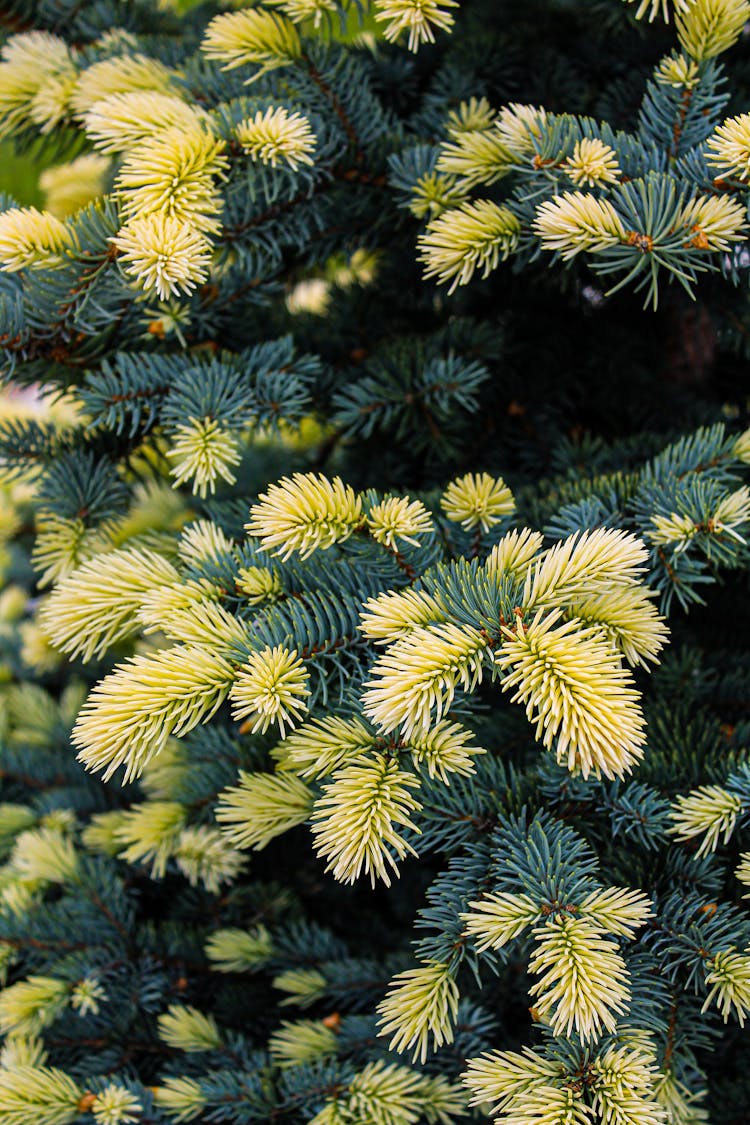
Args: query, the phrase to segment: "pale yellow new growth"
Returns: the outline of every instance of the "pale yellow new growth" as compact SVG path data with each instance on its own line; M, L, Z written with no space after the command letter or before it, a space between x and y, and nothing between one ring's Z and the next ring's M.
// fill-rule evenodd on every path
M101 1002L106 1002L109 998L104 988L96 978L89 976L78 981L74 986L71 992L71 1008L83 1016L90 1013L99 1014Z
M373 888L378 877L389 887L391 871L398 875L397 860L416 852L397 832L397 826L417 831L409 815L422 807L409 791L419 786L418 778L400 769L397 761L379 753L369 757L362 757L338 770L330 783L323 786L321 796L315 801L312 817L312 832L317 853L328 862L326 869L340 882L353 883L363 873L369 877Z
M23 65L36 71L37 75L65 68L71 64L71 56L69 48L64 39L45 31L36 30L10 36L4 44L0 56L3 62L19 66Z
M185 501L165 480L153 480L135 483L131 505L127 514L118 521L114 533L120 546L126 539L137 536L146 536L150 534L168 534L181 528L187 516ZM172 303L172 307L177 307L176 303Z
M32 553L32 563L39 576L39 585L44 586L68 576L81 564L101 552L107 552L113 546L108 526L88 527L82 519L68 519L52 513L42 513L37 518L36 537Z
M393 644L372 666L372 677L365 685L368 690L362 696L365 714L386 733L401 727L403 738L422 734L449 709L458 686L470 692L481 682L484 661L489 654L488 642L474 627L446 624L419 626Z
M13 1035L6 1039L0 1052L0 1073L4 1070L14 1070L25 1067L34 1067L43 1066L48 1056L41 1038L34 1036Z
M669 515L656 515L651 517L652 530L648 534L652 542L672 546L676 553L682 551L696 535L708 533L718 536L724 534L741 544L746 542L744 537L736 528L750 520L750 489L742 487L723 497L711 516L703 522L697 523L690 515L674 512Z
M750 521L750 488L743 486L724 497L717 506L709 522L712 533L719 535L723 533L728 534L738 542L744 544L747 540L736 531L737 527Z
M335 0L268 0L269 3L281 9L285 15L295 23L300 23L311 19L315 28L320 26L324 13L336 13L337 9Z
M215 418L192 419L176 427L172 445L167 452L169 459L175 463L171 471L176 487L192 480L192 491L203 498L215 492L217 481L222 480L232 485L237 480L230 469L240 463L241 457L237 440L232 432L223 428Z
M111 95L137 91L149 91L170 92L175 74L158 61L141 54L124 54L99 61L81 72L71 96L71 104L77 115L82 116L97 103Z
M220 972L227 973L252 971L267 963L273 954L273 942L269 931L261 924L251 930L225 929L214 931L208 939L205 948L206 956L211 963L211 968Z
M182 347L186 347L185 331L189 328L192 318L192 313L189 303L182 302L178 299L172 297L164 301L160 300L143 306L140 322L144 329L144 334L150 338L154 336L161 340L174 336Z
M259 69L247 82L253 81L267 71L293 63L300 55L302 49L298 33L294 24L281 15L260 9L252 9L217 15L208 25L202 44L202 48L207 57L219 63L225 71L246 65L256 65Z
M24 980L3 988L0 992L0 1031L3 1035L14 1034L35 1034L55 1021L68 1004L71 986L67 981L40 975L33 975Z
M42 827L21 832L16 838L10 860L10 868L23 879L63 884L75 882L79 875L79 861L73 841L60 831L52 827Z
M49 640L70 657L90 661L93 657L103 655L110 646L137 634L140 624L137 615L144 597L156 588L178 583L179 576L173 565L165 558L147 549L127 548L98 555L78 568L60 582L44 602L39 614L39 623Z
M573 1086L565 1088L539 1086L527 1090L519 1100L518 1111L510 1120L527 1125L591 1125L592 1119L587 1105L580 1091ZM626 1125L637 1125L633 1121Z
M750 888L750 852L745 852L740 855L740 862L735 871L735 876L743 886ZM744 895L743 898L748 898L750 895Z
M246 567L238 570L236 577L236 588L250 605L256 605L266 601L276 601L283 593L283 585L278 575L266 567Z
M503 892L494 892L469 905L473 910L460 916L466 923L466 933L474 938L477 951L481 952L489 948L499 948L520 935L526 928L539 920L545 905L532 899L529 895ZM619 936L632 937L635 930L643 925L652 912L650 901L639 892L624 888L612 888L592 891L575 907L576 917L586 919L601 931Z
M51 167L44 170L39 176L39 187L45 195L46 209L58 218L64 218L74 213L104 193L106 177L110 167L109 158L93 153L85 153L69 163Z
M186 809L178 803L171 801L146 801L124 812L114 832L114 837L119 847L120 857L130 863L150 863L150 876L158 880L164 877L167 864L175 849L179 835L185 825Z
M580 252L596 252L618 245L626 240L627 234L621 219L610 202L590 194L577 191L564 193L544 202L538 207L533 229L540 239L543 249L560 253L563 260L568 261Z
M517 937L530 925L537 921L541 913L541 906L528 895L503 892L495 892L469 903L471 910L459 916L466 924L465 933L474 939L474 946L478 952L501 947Z
M8 488L0 488L0 544L4 547L14 539L22 527L24 522L17 504ZM0 596L0 601L5 606L9 596L13 599L15 595L9 595L7 589ZM15 614L16 620L23 615L25 600L20 608L20 612ZM5 618L7 614L3 612L1 617ZM18 593L15 597L21 597Z
M465 1103L462 1092L441 1076L431 1076L383 1061L377 1061L366 1065L343 1090L339 1090L310 1122L310 1125L396 1125L412 1125L420 1120L432 1125L451 1125L455 1118L465 1116Z
M412 1058L424 1064L430 1049L435 1050L453 1041L459 998L458 988L448 965L433 960L417 968L400 973L391 981L387 995L377 1008L380 1018L378 1035L390 1036L389 1049L399 1052L413 1051Z
M634 1048L613 1043L597 1056L591 1067L591 1088L593 1095L593 1111L599 1115L602 1122L610 1122L620 1125L669 1125L691 1125L674 1117L670 1119L656 1099L655 1082L659 1074L654 1053L651 1049ZM697 1125L694 1119L692 1125Z
M285 301L288 312L292 315L298 315L302 313L317 316L325 316L329 308L332 294L330 281L321 277L314 277L304 279L296 283L287 294Z
M193 1007L174 1004L158 1017L158 1035L162 1042L175 1049L191 1053L213 1050L221 1047L222 1039L219 1030L212 1016L208 1016Z
M734 177L743 181L750 179L750 113L745 113L724 121L714 132L708 140L706 156L707 162L717 168L722 175Z
M430 778L438 777L444 784L449 785L451 773L469 777L474 772L474 757L487 752L480 746L468 745L474 737L473 733L457 723L450 723L446 720L440 720L427 731L419 735L413 735L409 741L412 761L419 771L425 770Z
M562 164L563 171L576 186L594 187L616 182L621 173L617 160L617 153L608 145L597 138L585 138L576 142L572 154Z
M658 65L654 74L655 79L658 84L678 88L692 89L699 82L700 72L699 65L693 60L681 53L665 56Z
M93 43L94 47L109 54L119 50L128 50L136 48L138 44L138 38L133 32L123 27L110 27L100 33Z
M368 510L366 520L368 529L375 540L394 552L399 550L399 539L415 547L421 546L418 536L428 534L434 529L431 515L419 500L410 501L408 497L399 497L389 496Z
M736 459L743 464L750 464L750 428L745 430L736 437L733 448L733 454Z
M21 620L25 613L29 602L28 594L23 587L10 583L0 594L0 624L13 624ZM23 524L20 514L4 508L2 495L0 492L0 544L8 543L21 528Z
M445 127L448 134L454 139L466 132L485 131L496 122L496 114L489 102L486 98L471 97L468 101L461 102L456 110L452 110L448 115Z
M259 538L261 547L281 557L284 561L296 552L304 559L316 550L325 549L348 538L363 522L361 498L337 476L332 481L322 475L313 473L296 473L270 486L268 490L250 510L250 522L245 526L248 533Z
M676 546L676 552L683 550L690 540L698 533L699 529L695 522L690 516L674 512L669 515L659 514L651 517L651 529L646 533L651 543L667 546Z
M131 221L111 240L119 252L126 273L147 292L155 291L163 301L173 294L189 294L198 284L206 281L211 257L211 245L205 237L193 224L157 212Z
M201 722L207 721L223 702L234 680L234 668L219 654L191 645L179 645L148 656L137 656L118 666L93 689L77 720L72 736L73 743L79 750L78 757L90 770L104 770L105 781L123 764L125 782L138 777L145 766L162 749L171 735L182 736Z
M710 1125L707 1110L698 1104L706 1098L707 1089L692 1090L677 1078L672 1071L660 1071L654 1079L654 1095L658 1104L664 1111L668 1125Z
M446 621L445 610L436 597L426 591L407 588L400 591L389 591L368 599L364 604L361 616L362 623L359 627L367 638L377 644L389 644L407 635L416 627Z
M666 642L669 634L664 620L653 603L654 593L639 586L619 586L611 590L593 594L586 599L572 601L570 608L571 614L588 625L602 625L615 647L632 666L639 665L647 667L649 662L658 662L658 655Z
M524 529L514 529L504 535L488 554L484 566L489 573L500 575L506 574L515 575L525 572L537 556L543 545L544 535L525 527Z
M720 841L726 844L733 834L738 816L742 810L742 802L739 796L718 785L702 786L685 796L679 796L673 806L670 814L673 824L671 831L681 840L688 840L698 836L703 837L697 852L698 856L715 851Z
M557 543L540 558L528 572L523 595L523 604L526 609L561 606L578 597L588 597L594 593L609 592L613 586L631 586L637 582L648 562L648 553L643 543L632 534L618 529L600 528L575 534Z
M58 71L46 77L39 86L29 106L29 118L38 128L42 136L50 133L58 126L68 114L70 99L76 83L76 71L72 66L68 69Z
M517 162L517 158L503 142L497 130L491 127L487 128L460 132L451 143L443 143L436 168L440 172L457 177L458 187L463 191L481 183L489 185L504 177Z
M28 268L48 268L61 264L66 251L72 248L72 236L63 222L50 212L40 211L33 207L23 208L13 208L0 213L0 268L6 272L15 272Z
M337 1049L337 1035L321 1020L301 1020L293 1022L282 1022L281 1027L269 1038L268 1049L275 1064L283 1069L326 1058L336 1057Z
M519 220L508 208L487 200L478 200L447 211L430 222L425 233L418 240L421 259L425 266L425 277L436 276L442 284L453 279L449 292L453 292L457 286L467 284L477 269L481 269L484 278L516 249L521 228Z
M91 1110L96 1125L131 1125L141 1119L143 1107L132 1092L125 1087L109 1083L95 1097Z
M75 63L68 47L63 39L47 32L38 30L11 36L4 44L0 53L0 137L8 136L30 118L45 134L52 129L64 111L71 85L75 78Z
M727 50L737 41L750 15L750 3L746 0L694 0L674 14L678 38L684 50L697 60L701 61L714 57Z
M375 19L386 24L383 34L386 40L395 41L403 34L408 33L407 47L411 51L417 51L421 43L432 43L435 39L435 30L450 31L455 20L451 10L460 7L456 0L375 0Z
M477 528L484 534L515 510L515 503L512 492L501 478L496 478L487 473L469 473L450 482L441 498L440 504L447 517L454 522L460 523L467 532Z
M95 147L105 153L115 153L125 151L165 130L180 129L191 135L210 128L210 119L207 113L198 107L187 103L175 95L154 90L133 90L109 95L94 103L83 115L83 128Z
M246 863L246 858L232 848L226 839L217 828L207 825L186 827L180 834L174 850L174 858L178 869L188 880L193 887L202 884L210 893L217 894L222 884L234 882Z
M34 621L24 621L18 627L18 632L21 643L19 654L22 663L38 675L46 675L56 670L63 661L62 655L50 645L46 637L39 628Z
M319 1000L325 993L327 985L325 977L317 969L298 968L286 970L272 980L272 986L287 994L281 1005L286 1006L293 1005L305 1008Z
M626 1012L630 997L627 969L615 943L604 936L600 928L587 919L568 916L557 916L533 930L536 943L529 965L529 972L542 975L529 993L536 998L536 1007L540 1017L549 1017L553 1033L569 1037L574 1030L584 1042L615 1030L618 1016Z
M637 2L639 5L635 13L636 19L641 19L648 13L649 22L652 22L658 14L661 14L663 19L668 22L670 17L670 6L674 8L675 12L683 12L687 10L690 4L691 0L628 0L629 3Z
M13 840L22 832L35 826L37 822L37 815L29 806L13 803L2 802L0 806L0 838L4 845Z
M81 833L81 842L91 853L112 856L116 856L121 849L121 844L116 835L123 822L124 811L118 810L93 814L90 820Z
M28 1066L22 1066L12 1069L0 1069L0 1100L7 1125L57 1125L70 1125L80 1117L78 1105L83 1092L67 1074L55 1068Z
M160 630L165 622L171 619L182 610L219 597L218 587L204 579L197 580L187 579L174 582L169 584L156 586L144 594L138 612L138 621L142 626L146 634Z
M304 778L321 778L360 757L375 745L378 737L356 717L327 716L310 720L291 732L272 755L280 757L282 768L292 770Z
M63 723L67 723L76 714L86 695L85 689L80 683L73 681L65 690L58 705L52 701L51 713L55 713ZM46 813L39 822L42 828L65 835L74 832L77 826L77 816L72 808L56 808ZM16 706L24 706L26 696L23 690L23 686L19 685L16 689L20 694L20 700ZM13 698L13 688L6 695L6 701ZM44 688L37 689L47 694ZM31 688L32 684L26 684L26 688ZM49 745L49 741L45 741L43 745ZM18 727L14 733L19 734ZM32 722L33 718L29 716Z
M202 232L215 234L219 228L218 216L222 206L221 198L215 189L213 178L222 174L229 165L223 153L225 143L204 128L196 127L189 131L178 125L144 140L129 152L122 165L115 182L119 194L121 210L126 223L154 214L191 225Z
M232 614L216 601L205 599L172 611L161 622L162 631L170 639L186 644L204 648L208 651L217 651L232 658L234 649L249 643L251 631L246 623Z
M189 565L194 566L210 561L220 566L232 552L233 542L218 525L207 519L198 519L191 522L182 529L178 546L178 553L181 560Z
M731 242L742 241L747 225L746 208L736 201L726 196L699 196L683 207L679 215L678 221L687 228L687 246L694 249L713 251L728 250Z
M709 991L702 1009L704 1013L714 1002L719 1010L725 1023L733 1012L741 1027L744 1027L745 1019L750 1012L750 954L738 952L732 947L715 955L709 962L711 967L705 978Z
M296 171L301 164L313 165L312 154L316 145L316 140L307 118L296 112L290 113L282 107L274 108L270 107L265 112L258 110L253 117L248 118L238 124L234 132L243 149L253 158L275 167L282 161Z
M633 767L643 754L644 722L632 680L600 629L584 627L577 619L562 623L557 611L544 618L541 610L527 628L519 622L514 632L509 631L496 657L496 663L504 671L503 690L517 689L512 700L524 704L529 721L536 724L535 737L549 749L557 737L556 754L559 763L585 776L621 777Z
M265 732L272 723L278 725L282 738L287 727L293 727L308 708L306 700L310 693L308 685L309 674L296 651L277 646L252 653L237 673L230 695L233 717L236 721L245 720L243 727L252 733Z
M190 1121L199 1116L204 1110L207 1100L198 1081L192 1078L167 1077L162 1080L162 1084L153 1088L154 1101L159 1108L178 1123Z
M465 202L465 192L458 187L454 176L433 172L428 172L418 178L412 189L409 211L418 219L433 218L438 216L448 209L457 207Z
M517 103L511 103L501 110L496 122L496 125L503 143L511 153L519 159L530 156L535 150L534 141L540 139L546 123L546 111L541 107Z
M643 926L653 914L651 901L640 892L627 888L611 887L604 890L596 890L589 893L578 905L578 915L585 918L607 933L629 938L633 936L635 930Z
M426 1121L434 1122L438 1125L450 1125L457 1118L463 1119L466 1115L467 1102L464 1090L456 1083L443 1076L421 1074L420 1092Z
M313 804L313 791L292 772L271 773L251 773L240 770L239 785L223 790L215 815L229 842L235 847L261 850L275 837L305 822L309 817Z
M462 1078L472 1095L469 1105L476 1106L491 1104L493 1114L499 1114L511 1109L522 1108L528 1096L540 1093L554 1100L561 1091L553 1084L560 1079L560 1065L555 1061L547 1059L525 1046L522 1053L492 1051L468 1060L468 1068ZM578 1125L578 1119L570 1114L567 1125ZM517 1098L522 1102L521 1106L513 1106ZM534 1125L539 1118L533 1117Z

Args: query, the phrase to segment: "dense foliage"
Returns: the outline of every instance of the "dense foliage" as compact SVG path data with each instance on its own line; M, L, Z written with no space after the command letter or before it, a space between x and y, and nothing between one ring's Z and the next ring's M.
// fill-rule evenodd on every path
M746 1120L750 994L750 655L747 642L750 430L747 387L750 137L746 0L371 0L285 0L174 9L143 2L16 1L0 5L7 37L0 58L0 135L54 163L41 176L45 210L0 200L0 347L7 390L0 410L2 738L0 742L0 1123L46 1125L197 1122L419 1125L496 1117L509 1125L735 1125Z

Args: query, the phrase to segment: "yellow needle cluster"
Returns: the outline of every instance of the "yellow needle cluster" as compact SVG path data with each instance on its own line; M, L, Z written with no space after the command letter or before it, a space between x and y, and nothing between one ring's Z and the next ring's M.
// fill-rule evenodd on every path
M675 9L675 21L678 37L684 50L696 60L701 61L712 58L726 51L737 41L750 17L750 3L746 0L690 0L690 2Z
M477 951L501 948L530 929L534 940L529 970L541 976L531 989L531 995L536 997L536 1012L550 1022L555 1034L570 1036L573 1029L585 1042L615 1028L617 1015L626 1011L629 998L627 970L614 937L630 937L651 916L650 901L640 892L613 887L589 892L577 902L551 904L521 893L493 892L470 904L471 910L461 916L466 924L466 934L475 942Z
M226 699L241 734L253 736L275 728L282 738L273 751L275 773L243 773L238 786L224 791L216 814L231 851L209 833L177 824L171 835L152 818L135 835L153 843L136 856L127 822L113 826L114 836L104 850L130 848L130 860L161 864L173 859L193 882L217 882L239 862L230 848L260 847L287 829L310 819L315 847L339 881L351 882L364 874L388 882L419 836L419 788L426 777L447 784L474 771L476 758L485 752L468 727L447 717L457 693L472 694L488 674L524 706L538 740L574 773L621 778L642 754L644 722L626 662L645 665L657 659L667 633L640 578L647 555L642 543L626 532L604 529L569 537L544 552L540 533L515 529L500 537L484 562L465 573L482 588L497 588L503 606L489 632L482 619L472 625L441 588L452 568L366 600L360 626L344 645L382 647L349 713L306 717L330 656L317 645L257 644L252 621L227 609L223 583L185 576L182 567L236 567L230 586L260 615L287 599L282 569L247 565L247 554L207 519L186 527L168 558L143 546L110 550L79 566L47 599L40 622L57 647L88 660L114 645L158 630L167 646L140 653L116 666L91 692L72 733L81 761L109 777L122 766L126 779L138 777L155 756L166 751L162 775L151 765L145 781L157 803L169 792L170 742L208 720ZM381 550L401 567L407 548L414 560L435 535L433 516L421 502L406 496L359 494L340 479L300 472L271 485L252 508L247 529L263 550L287 559L333 549L341 564L352 535L359 537L353 549ZM514 498L502 479L471 473L451 483L440 501L446 516L476 536L491 533L514 512Z
M296 112L291 113L282 107L271 108L264 111L258 110L255 115L244 120L236 127L235 134L244 151L264 163L275 167L282 161L296 171L300 165L312 165L316 139L306 117Z
M375 15L377 20L384 24L384 37L391 42L408 33L407 45L409 50L416 51L422 43L430 43L435 41L435 30L450 31L454 23L454 16L451 10L460 7L456 0L375 0Z
M574 772L615 777L630 771L643 752L644 723L632 677L622 662L644 663L656 660L667 633L648 593L636 581L647 557L640 541L619 531L602 530L571 537L538 557L539 537L512 532L498 543L484 566L494 574L511 573L519 583L519 604L525 607L515 626L503 626L499 643L468 624L452 622L439 598L417 591L383 595L367 603L364 630L387 648L375 662L363 698L365 713L385 734L398 729L407 739L424 733L449 710L457 688L473 692L488 670L501 677L504 690L515 689L514 700L522 703L542 745L555 748L558 760Z
M459 285L466 285L478 269L484 278L514 251L518 243L520 222L510 210L489 200L477 200L445 212L429 223L426 233L419 237L420 256L425 266L425 277L436 276L441 283L451 281L450 293Z
M542 1053L526 1048L521 1052L499 1051L487 1052L471 1060L463 1080L472 1095L470 1105L490 1105L500 1120L542 1125L591 1125L595 1122L610 1125L666 1125L670 1122L699 1123L700 1117L670 1117L657 1098L660 1077L654 1048L613 1042L594 1053L590 1052L578 1059L572 1058L568 1066Z

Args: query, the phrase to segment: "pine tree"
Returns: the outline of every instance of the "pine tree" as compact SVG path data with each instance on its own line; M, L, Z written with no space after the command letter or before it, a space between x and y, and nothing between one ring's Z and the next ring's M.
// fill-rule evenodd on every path
M432 1125L493 1117L510 1125L737 1125L747 1119L750 993L750 654L747 643L750 422L744 368L749 333L747 0L290 0L199 5L184 13L145 1L14 0L1 6L0 135L52 162L41 178L45 209L0 199L0 340L7 391L0 402L0 697L0 1122L19 1125L312 1122L316 1125Z

